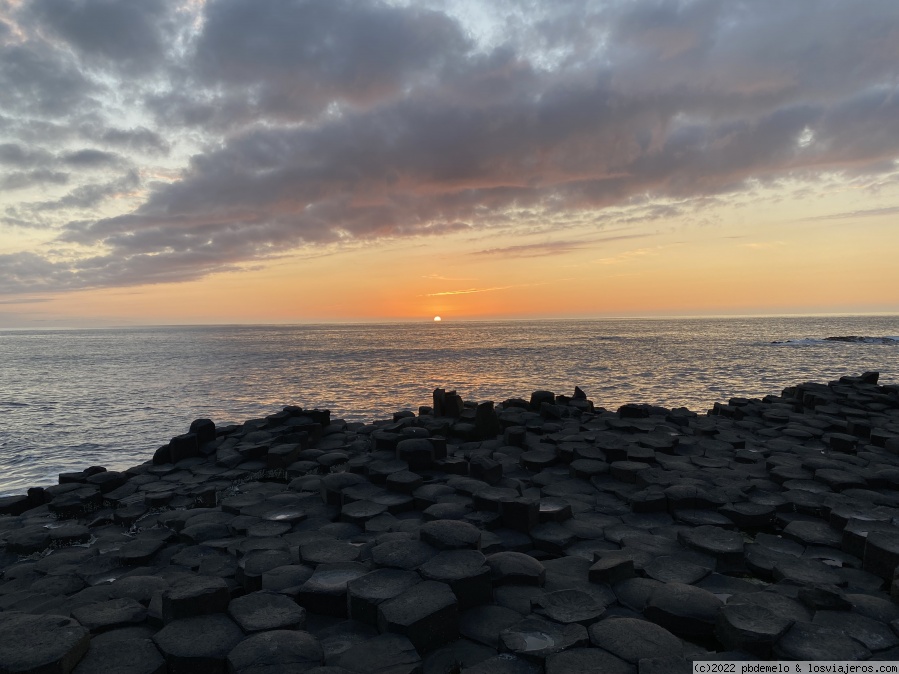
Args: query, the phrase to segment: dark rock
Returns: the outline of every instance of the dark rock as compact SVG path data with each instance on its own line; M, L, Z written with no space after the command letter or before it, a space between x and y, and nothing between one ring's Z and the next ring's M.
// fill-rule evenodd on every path
M348 616L355 620L372 625L377 626L377 613L378 605L385 601L398 596L421 581L421 577L414 572L388 568L373 571L351 581L347 585L348 609Z
M745 651L763 657L768 657L774 644L792 625L793 621L777 614L768 608L760 605L747 603L733 603L727 605L719 612L714 633L726 648Z
M763 591L745 594L732 597L728 602L728 606L738 604L751 604L761 606L768 609L777 616L795 622L811 622L812 614L806 607L796 600L772 591Z
M832 628L840 631L860 642L871 651L879 651L899 645L899 639L893 631L886 625L874 619L853 613L823 610L816 612L813 620L814 624Z
M497 650L466 639L459 639L428 654L423 663L423 674L444 674L461 669L467 671L471 667L497 654Z
M894 571L899 563L899 532L877 531L872 531L867 537L864 548L863 569L886 580L892 580Z
M574 648L569 650L551 655L546 658L545 667L546 674L592 674L596 672L601 672L611 674L634 674L637 668L599 648Z
M623 660L635 664L645 658L658 658L683 654L683 646L679 638L662 627L644 620L628 618L610 618L591 625L588 630L591 642L595 646L603 649Z
M73 670L74 674L117 674L125 672L129 674L165 674L167 670L165 661L153 642L148 638L119 638L113 641L109 640L92 639L87 653Z
M502 606L492 605L487 605L474 608L462 613L459 622L459 632L467 638L495 649L499 647L499 636L501 632L519 622L523 616L518 612Z
M685 546L711 556L726 564L735 564L742 563L743 549L744 542L741 534L714 526L700 526L693 529L681 530L678 534L678 538Z
M459 610L463 610L492 600L492 589L491 570L486 564L486 559L482 553L474 550L448 550L438 554L422 565L419 569L420 576L427 580L439 581L448 584L457 598Z
M458 609L456 597L447 584L431 581L424 581L413 586L401 594L380 604L378 608L378 629L383 632L390 631L407 637L415 646L419 653L424 653L458 638Z
M586 628L576 623L563 626L537 617L528 617L500 633L500 649L514 653L528 660L537 661L545 660L548 656L564 650L586 646L589 642Z
M11 611L0 613L0 671L11 672L42 672L63 674L71 671L88 650L90 639L88 630L73 619L56 615L34 615Z
M242 630L248 634L268 630L302 629L305 625L306 613L304 609L284 595L268 591L251 592L230 602L227 609L229 614Z
M464 548L478 550L482 533L474 526L466 522L449 520L436 520L422 525L419 531L421 541L439 550L460 549Z
M437 554L437 549L421 541L398 540L396 541L389 541L376 546L371 549L371 555L372 561L376 566L406 570L412 570L417 568Z
M519 552L505 551L486 556L486 561L491 570L491 577L495 586L509 584L540 585L544 584L547 571L541 562L528 555Z
M365 565L355 562L346 562L337 564L320 564L307 581L300 587L296 598L298 603L309 611L320 614L341 617L347 617L347 584L353 580L365 575L368 571Z
M125 627L143 623L146 618L147 612L145 607L134 599L126 598L120 598L79 607L72 610L72 616L83 626L87 628L93 633L98 633L121 627Z
M175 581L170 588L162 592L162 612L163 620L167 623L177 620L208 614L223 612L227 609L230 598L230 590L225 580L221 578L197 576L193 575Z
M318 639L306 631L275 629L253 635L240 642L227 654L228 671L234 674L280 674L284 672L302 672L324 663L324 652Z
M667 583L655 589L649 597L644 612L647 618L680 636L689 637L699 637L712 634L718 612L724 603L711 593L694 586L678 583Z
M226 659L231 650L244 639L244 634L236 624L224 614L218 613L173 621L153 636L153 640L165 659L170 672L187 672L199 674L218 674L225 671Z
M532 599L532 605L537 613L561 624L577 623L588 625L597 621L606 610L607 604L594 595L587 592L575 589L563 589L544 594Z
M848 661L867 660L872 653L863 645L840 630L805 622L796 622L783 637L778 640L772 650L772 655L777 659L823 661Z
M421 671L421 659L415 646L407 637L397 634L382 634L350 648L333 658L333 665L351 671L366 674L415 674Z

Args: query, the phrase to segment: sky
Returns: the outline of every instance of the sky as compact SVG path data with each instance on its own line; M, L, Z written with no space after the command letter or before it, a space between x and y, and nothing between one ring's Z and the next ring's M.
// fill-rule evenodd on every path
M350 0L0 0L0 328L177 324L516 318L819 313L899 313L899 4L894 0L553 0L426 0L386 2Z

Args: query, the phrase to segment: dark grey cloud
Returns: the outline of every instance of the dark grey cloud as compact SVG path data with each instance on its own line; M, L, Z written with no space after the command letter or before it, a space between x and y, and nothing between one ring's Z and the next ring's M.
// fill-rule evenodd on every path
M188 124L228 124L266 117L295 120L316 116L333 103L370 106L395 96L416 79L429 77L469 48L469 43L455 21L440 13L413 6L401 8L377 1L360 3L352 0L270 0L263 3L240 0L215 0L205 3L204 28L187 63L190 92L182 88L149 97L149 104L162 118Z
M0 188L8 190L15 190L44 185L66 185L69 181L69 174L64 172L54 171L42 168L28 171L17 171L4 174L0 174Z
M680 202L720 198L788 178L813 181L822 175L877 176L894 171L899 153L899 4L891 0L850 3L835 0L753 1L700 0L611 2L496 0L479 8L441 0L404 6L375 1L208 0L195 31L174 27L171 5L103 0L30 0L16 15L19 28L0 33L0 49L13 60L0 63L0 87L8 82L11 94L0 94L0 115L22 121L18 138L1 138L0 161L14 176L90 165L107 178L73 186L64 197L29 205L35 214L67 209L92 209L120 192L148 187L147 198L133 211L98 220L82 213L60 230L60 243L103 248L101 256L43 269L62 288L172 281L194 278L305 247L321 249L350 242L513 227L518 212L544 227L549 243L500 246L481 254L523 256L576 250L581 238L552 241L555 228L583 213L615 208L594 220L600 230L612 224L631 227L684 215ZM177 181L143 184L126 167L144 164L139 154L174 155L180 141L197 148ZM81 110L68 153L56 152L56 166L37 154L38 122L64 128L72 110ZM112 80L134 92L132 125L110 122L96 102L109 94ZM17 258L6 288L42 267L32 258ZM493 16L493 24L468 21L465 11Z
M175 3L168 3L163 0L141 0L137 2L117 0L31 0L24 10L40 27L64 41L90 62L133 72L142 72L157 66L163 57L167 48L166 41L169 24L168 17L169 9Z
M117 154L96 149L97 148L85 148L76 151L65 153L61 158L62 163L69 166L80 168L100 168L114 166L122 162L122 158Z

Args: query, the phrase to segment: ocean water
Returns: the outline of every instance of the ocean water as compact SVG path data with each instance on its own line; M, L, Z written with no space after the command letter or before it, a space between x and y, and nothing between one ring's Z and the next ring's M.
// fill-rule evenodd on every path
M0 331L0 495L23 492L29 486L56 484L58 473L98 465L120 470L148 460L156 448L187 429L193 418L208 417L221 424L269 415L288 404L331 409L332 416L363 422L387 418L395 411L430 404L434 387L456 389L465 400L485 401L528 396L536 388L569 394L579 385L597 405L612 409L631 401L703 411L734 396L761 397L802 381L829 381L843 375L878 369L884 382L899 381L899 317L835 317L493 322L280 326L162 327L86 330ZM847 341L826 339L847 336L870 338Z

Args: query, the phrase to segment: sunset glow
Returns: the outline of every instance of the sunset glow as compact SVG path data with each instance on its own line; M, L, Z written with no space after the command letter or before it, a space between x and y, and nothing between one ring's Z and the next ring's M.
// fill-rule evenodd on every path
M829 4L809 18L816 4L767 0L751 3L656 2L542 3L524 10L514 2L255 2L240 0L174 3L109 0L0 2L0 328L201 323L273 323L417 320L611 316L899 312L899 98L895 94L899 5L891 0Z

